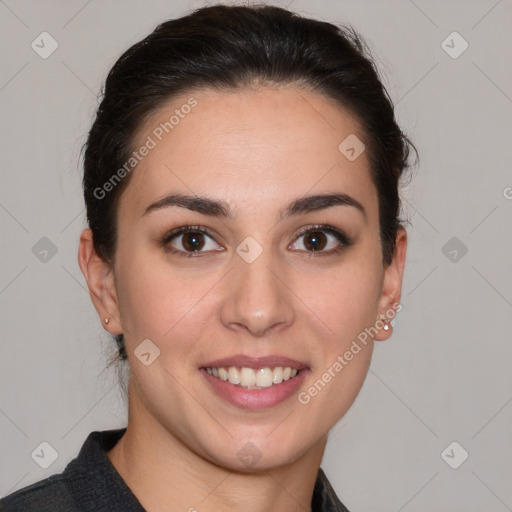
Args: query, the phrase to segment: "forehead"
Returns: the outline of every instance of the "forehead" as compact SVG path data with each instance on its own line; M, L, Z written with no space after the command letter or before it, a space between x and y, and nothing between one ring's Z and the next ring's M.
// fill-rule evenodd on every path
M151 148L136 166L120 203L130 204L130 210L142 213L145 207L159 197L173 191L221 198L238 211L248 207L278 210L288 199L314 192L338 191L350 194L364 204L370 216L376 211L377 194L371 180L366 150L354 160L347 158L344 141L355 142L364 140L364 134L355 118L332 101L316 93L292 87L261 87L257 89L223 90L197 90L172 99L155 113L138 132L134 147L136 151L145 145Z

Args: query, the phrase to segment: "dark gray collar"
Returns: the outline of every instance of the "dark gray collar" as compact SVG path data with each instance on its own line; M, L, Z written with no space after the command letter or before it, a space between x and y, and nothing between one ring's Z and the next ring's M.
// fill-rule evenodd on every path
M121 503L123 512L145 512L142 506L126 484L110 461L106 454L119 440L125 432L126 428L114 430L97 431L90 433L76 458L68 464L63 475L80 511L95 512L102 510L111 512L119 509ZM348 512L345 506L340 502L322 469L320 467L315 485L312 501L312 512Z

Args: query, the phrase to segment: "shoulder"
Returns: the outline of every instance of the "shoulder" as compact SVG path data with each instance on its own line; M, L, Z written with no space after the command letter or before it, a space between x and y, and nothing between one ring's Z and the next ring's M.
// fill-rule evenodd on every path
M116 444L126 429L119 429L107 431L97 431L90 433L79 452L78 456L69 462L63 472L49 477L12 493L0 500L0 512L112 512L117 509L126 512L139 512L143 509L108 459L106 452Z
M15 492L0 500L0 512L69 512L78 512L79 510L75 504L71 493L67 486L65 478L61 473L57 475L53 475L45 479L23 488Z
M350 512L339 499L335 492L322 468L319 468L314 490L312 502L312 512Z

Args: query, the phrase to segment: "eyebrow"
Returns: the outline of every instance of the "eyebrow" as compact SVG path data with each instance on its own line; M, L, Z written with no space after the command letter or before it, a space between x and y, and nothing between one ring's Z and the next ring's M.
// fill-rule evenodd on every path
M179 207L188 209L204 215L229 219L233 219L234 215L229 205L225 202L221 200L215 200L207 197L201 196L181 194L170 194L146 207L142 216L144 216L154 211L170 207ZM341 193L311 195L298 198L294 200L279 211L279 216L280 220L289 217L322 210L335 206L350 206L356 208L367 219L366 210L360 202L347 194Z

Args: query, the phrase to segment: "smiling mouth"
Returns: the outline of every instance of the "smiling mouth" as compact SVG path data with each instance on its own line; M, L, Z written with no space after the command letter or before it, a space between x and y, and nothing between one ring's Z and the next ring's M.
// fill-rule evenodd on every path
M294 368L278 366L274 367L264 367L256 369L245 367L207 367L203 368L207 373L220 380L226 381L235 386L248 389L263 389L278 385L285 381L295 378L301 371Z

